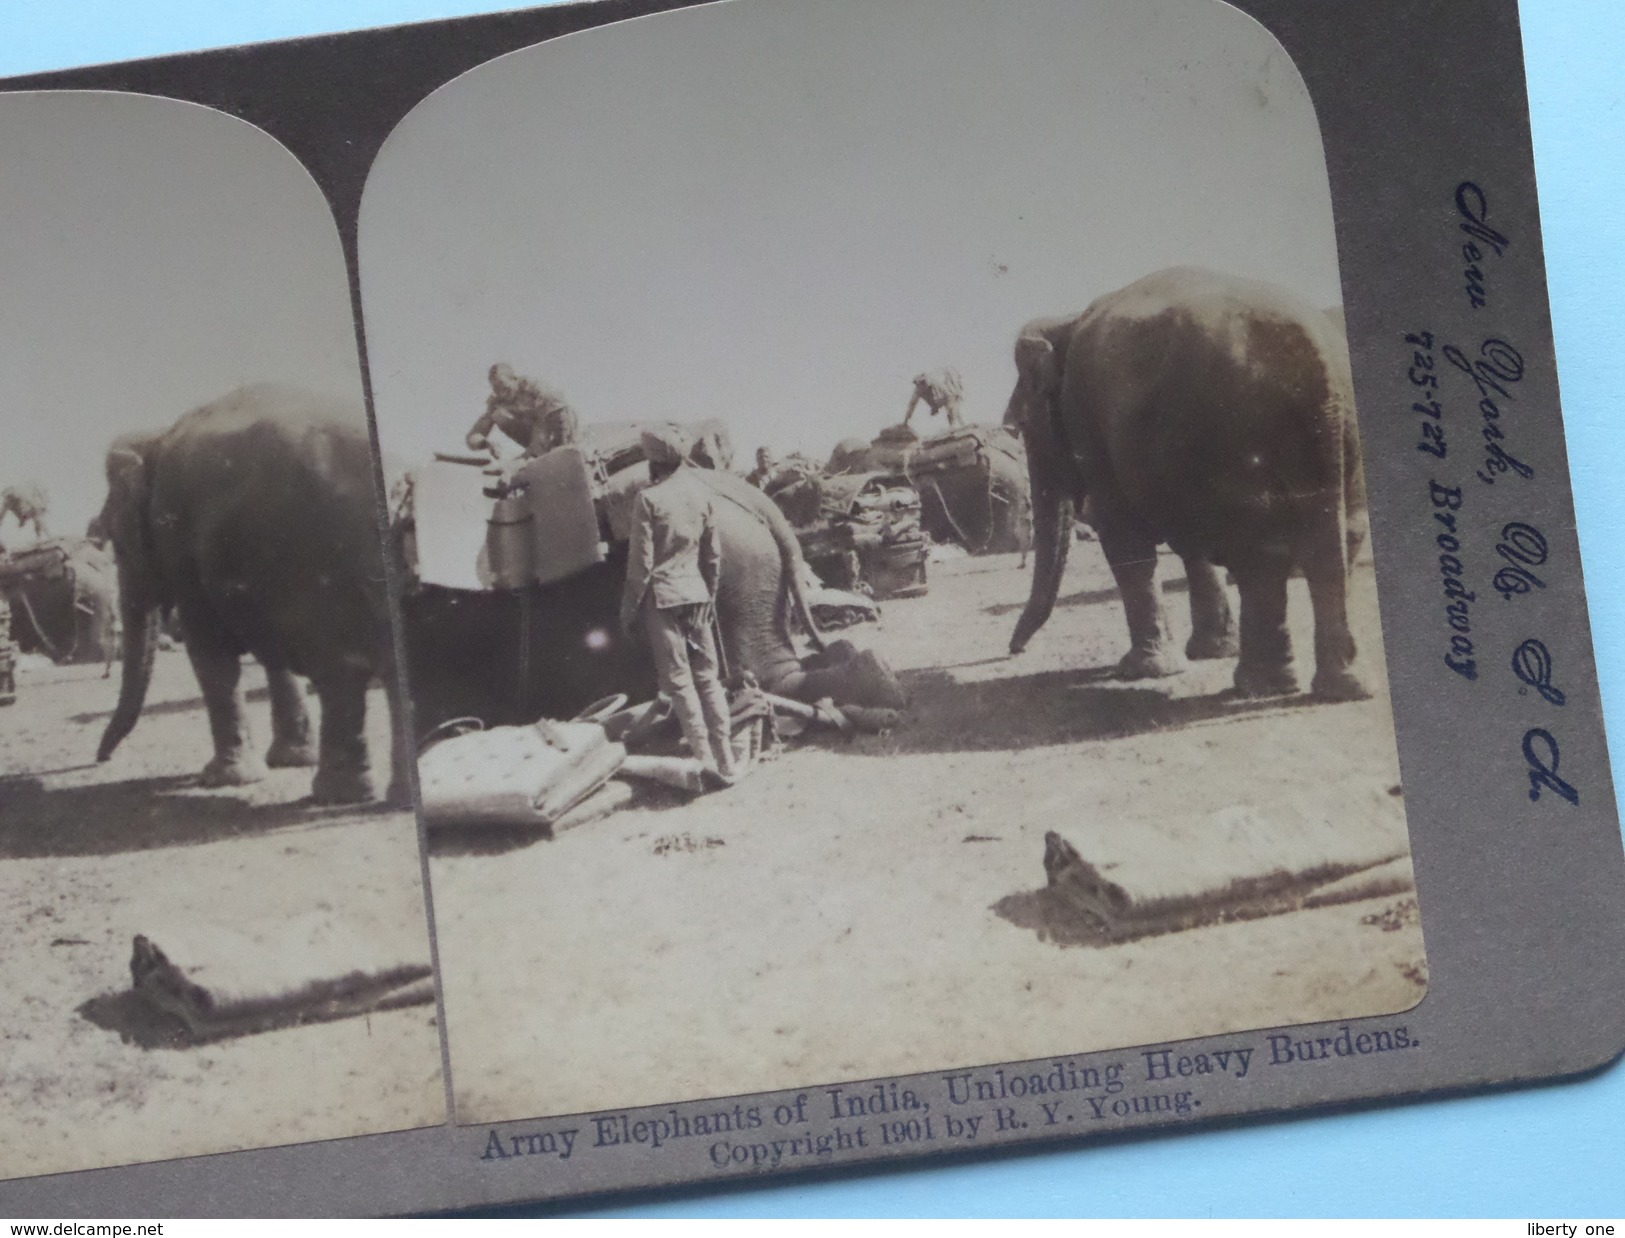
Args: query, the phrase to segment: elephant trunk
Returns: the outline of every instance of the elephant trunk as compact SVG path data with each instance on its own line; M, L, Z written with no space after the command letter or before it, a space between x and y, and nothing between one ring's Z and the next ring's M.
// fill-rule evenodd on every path
M123 624L122 643L122 675L118 703L98 745L97 760L101 763L107 760L133 728L141 712L150 681L159 634L158 609L144 585L136 579L135 574L121 565L119 573L121 615Z
M1012 655L1022 652L1031 638L1051 616L1064 573L1071 541L1074 512L1074 502L1051 486L1035 484L1033 488L1033 518L1034 564L1029 599L1013 633L1009 647Z

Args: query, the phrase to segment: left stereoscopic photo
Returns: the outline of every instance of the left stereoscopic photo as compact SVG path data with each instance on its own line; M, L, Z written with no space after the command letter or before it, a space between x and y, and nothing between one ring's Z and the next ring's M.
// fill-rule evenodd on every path
M0 1177L24 1176L404 1129L443 1122L445 1107L418 836L401 754L377 490L339 232L321 192L289 151L255 127L202 107L143 96L55 92L0 96L0 542L0 916L10 929L0 960Z

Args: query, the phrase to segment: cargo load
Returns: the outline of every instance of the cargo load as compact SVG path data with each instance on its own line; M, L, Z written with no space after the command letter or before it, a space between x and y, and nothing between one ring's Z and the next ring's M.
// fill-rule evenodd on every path
M921 496L911 487L881 473L867 473L818 478L818 519L814 524L796 529L806 560L824 583L836 589L857 590L865 585L875 599L923 595L927 590L926 564L927 546L921 524Z
M0 557L0 593L10 609L10 636L20 653L42 653L58 664L109 664L117 655L116 569L110 553L88 539L62 538L45 541Z
M400 599L415 721L421 737L453 719L473 716L489 727L532 725L538 717L568 717L608 693L652 697L658 685L646 641L626 638L618 623L630 534L649 471L637 422L584 425L575 443L506 462L471 454L438 454L391 491L391 548L406 580ZM869 594L807 590L808 564L789 523L765 519L775 505L737 474L701 468L709 487L733 502L721 504L718 526L731 525L740 560L726 553L718 613L730 674L759 673L763 687L805 699L901 708L901 691L887 669L877 673L890 689L887 701L869 701L870 676L817 656L820 643L818 604L843 624L875 617ZM883 590L923 586L924 542L918 532L918 497L908 491L901 521L885 484L872 495L836 494L847 528L839 549L872 563ZM791 609L757 607L747 593L760 587L751 573L772 554L772 579ZM689 425L699 454L727 453L725 430ZM739 507L763 527L740 521Z
M408 569L417 583L467 590L512 591L563 581L607 560L612 549L630 538L637 496L650 481L637 422L583 425L576 443L507 463L474 456L440 454L412 474L408 509L396 513ZM692 426L698 450L708 458L732 458L727 431L719 421L705 421Z
M1031 546L1032 510L1025 448L1018 438L1002 426L964 425L923 439L904 425L884 429L872 442L863 460L867 469L897 476L920 493L922 529L933 541L959 543L972 554L1026 552Z

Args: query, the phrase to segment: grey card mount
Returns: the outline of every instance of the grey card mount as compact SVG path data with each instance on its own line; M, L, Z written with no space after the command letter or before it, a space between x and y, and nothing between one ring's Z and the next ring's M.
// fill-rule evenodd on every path
M0 890L26 927L10 1002L20 1056L0 1078L0 1199L10 1212L404 1213L702 1183L1190 1126L1213 1119L1568 1076L1608 1063L1625 1043L1625 885L1559 411L1514 3L1312 5L1287 1L724 3L571 5L12 79L0 99L5 211L26 241L3 252L9 409L45 409L95 449L65 461L31 417L8 413L0 694Z

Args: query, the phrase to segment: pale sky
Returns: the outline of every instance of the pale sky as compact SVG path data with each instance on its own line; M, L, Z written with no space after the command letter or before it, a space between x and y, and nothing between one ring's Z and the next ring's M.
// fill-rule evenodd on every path
M348 289L337 230L325 201L305 170L278 142L244 122L195 105L148 97L89 92L0 95L0 429L0 486L32 481L49 491L51 532L79 535L105 499L103 461L107 445L118 433L166 427L185 411L247 382L280 381L354 398L359 416L361 387ZM22 540L9 519L0 534L13 548Z
M361 225L362 287L380 433L386 450L411 459L458 443L484 402L486 368L498 359L561 388L587 421L724 416L743 459L761 442L816 451L901 419L915 372L949 364L961 370L971 420L997 421L1014 379L1011 344L1026 319L1080 310L1093 298L1161 267L1190 262L1282 284L1320 307L1341 302L1329 192L1317 125L1298 71L1262 26L1216 0L730 0L575 34L490 62L446 86L413 112L387 141L366 188Z
M817 451L899 419L915 372L949 364L961 370L971 419L997 420L1013 380L1011 341L1027 318L1069 311L1158 267L1192 261L1287 285L1319 306L1340 301L1326 173L1311 108L1296 70L1261 26L1213 0L735 0L576 34L487 64L437 92L387 142L365 195L362 226L363 290L384 448L408 461L457 444L484 402L486 368L497 359L563 388L587 421L724 416L743 458L759 443ZM292 155L253 126L190 104L133 96L69 92L0 96L0 485L34 481L50 491L54 531L78 533L103 500L102 454L117 433L162 426L240 383L272 379L358 397L359 383L340 246L326 203Z

